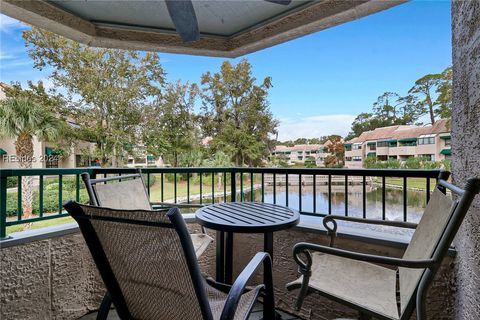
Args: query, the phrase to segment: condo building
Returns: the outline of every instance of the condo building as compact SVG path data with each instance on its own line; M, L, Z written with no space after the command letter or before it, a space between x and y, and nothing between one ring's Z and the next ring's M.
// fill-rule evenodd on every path
M317 166L324 166L324 161L326 156L328 155L326 147L330 142L328 141L324 144L305 144L295 145L291 147L280 145L276 146L274 150L271 154L271 156L284 157L288 164L291 165L297 163L303 163L311 157L313 157Z
M384 161L390 159L395 159L404 161L411 157L425 157L432 161L437 161L451 158L451 137L447 118L436 121L434 125L419 126L413 125L400 125L378 128L371 131L364 132L359 136L352 139L344 143L345 151L345 167L350 168L363 168L364 160L368 157L374 157L379 161Z

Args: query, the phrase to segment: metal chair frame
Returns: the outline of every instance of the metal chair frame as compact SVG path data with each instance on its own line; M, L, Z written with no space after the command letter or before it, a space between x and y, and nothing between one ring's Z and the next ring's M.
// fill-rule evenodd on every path
M148 197L148 191L142 174L141 169L137 169L137 174L119 175L111 177L96 178L92 179L89 173L85 172L80 175L86 187L87 192L89 196L89 201L90 205L99 206L98 196L93 185L101 183L106 183L112 181L120 181L127 179L141 179L145 192ZM111 307L112 301L111 295L107 292L106 292L99 309L96 320L106 320L108 316L108 313ZM192 208L203 207L203 205L191 204L175 204L164 202L150 202L150 206L152 207L156 205L161 206L160 210L171 208L174 206L178 208ZM205 227L201 225L201 231L203 234L207 234Z
M333 247L337 228L337 220L347 221L370 224L377 224L416 229L416 224L407 222L384 221L331 215L324 217L323 223L330 238L330 246L326 246L302 242L295 245L293 251L293 258L299 266L299 271L303 276L303 280L295 307L298 311L308 293L316 291L309 288L308 284L311 274L312 260L311 251L319 252L361 261L398 267L425 269L422 276L418 282L416 290L409 300L403 313L398 316L400 320L408 320L416 308L417 319L422 320L426 319L426 311L425 304L427 291L433 280L436 273L440 267L443 259L447 254L452 242L462 223L474 198L480 191L480 178L468 179L464 190L446 181L449 172L442 172L438 179L437 188L444 193L449 190L459 198L454 201L454 209L451 214L448 222L430 258L422 260L411 260L353 252ZM369 310L350 303L342 299L320 292L324 296L340 303L359 310L361 317L373 317L381 319L390 319ZM297 285L287 286L288 290L298 289Z
M115 305L118 314L121 319L132 319L130 311L121 291L118 281L113 272L108 259L91 221L93 219L98 219L120 223L145 225L149 227L174 228L179 236L186 262L201 311L203 319L213 320L212 314L208 300L207 293L204 287L204 282L186 225L178 208L170 208L166 214L172 224L128 219L124 219L109 217L98 217L86 214L78 203L71 201L63 206L78 223L96 265L108 291L102 303L102 308L99 312L106 317L111 303ZM274 305L272 267L272 262L268 253L258 252L246 266L232 285L208 281L208 284L223 292L229 291L221 315L220 320L233 319L240 299L246 288L247 283L252 277L262 264L264 267L264 282L263 287L265 291L264 302L264 319L272 320L275 318ZM114 211L130 211L126 210L107 209Z

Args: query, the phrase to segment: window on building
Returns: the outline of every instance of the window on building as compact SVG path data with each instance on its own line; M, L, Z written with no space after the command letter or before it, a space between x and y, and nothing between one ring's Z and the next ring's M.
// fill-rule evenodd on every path
M388 141L379 141L378 140L377 145L379 148L382 147L388 147L389 145Z
M46 156L45 159L46 160L45 164L46 168L58 168L58 161L59 157L57 156Z
M449 138L450 139L445 139L445 146L451 146L451 139Z
M362 149L362 145L360 144L354 144L352 147L353 150L358 150Z
M352 146L350 145L346 145L345 147L345 151L351 151L352 150Z
M88 167L90 162L88 156L76 155L75 156L75 167Z
M399 141L399 145L398 145L399 147L406 146L415 146L417 145L417 141Z
M353 158L352 156L352 161L362 161L362 157L360 156L354 156Z
M370 144L369 146L369 150L375 151L376 149L376 144Z
M352 157L346 157L345 160L348 161L352 161Z
M297 159L299 160L303 160L303 156L298 156Z
M432 135L424 135L419 137L418 140L418 145L433 144L435 144L435 136L434 134Z

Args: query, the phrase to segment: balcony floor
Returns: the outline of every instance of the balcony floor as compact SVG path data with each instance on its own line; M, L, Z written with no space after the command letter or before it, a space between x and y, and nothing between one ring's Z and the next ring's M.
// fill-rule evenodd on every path
M262 304L257 302L249 318L249 320L258 320L263 319L263 306ZM276 320L298 320L301 319L293 315L285 313L285 312L277 310L277 314L281 316L276 318L278 319ZM97 312L93 312L86 315L78 319L79 320L95 320L97 315ZM108 320L120 320L115 310L113 308L109 313Z

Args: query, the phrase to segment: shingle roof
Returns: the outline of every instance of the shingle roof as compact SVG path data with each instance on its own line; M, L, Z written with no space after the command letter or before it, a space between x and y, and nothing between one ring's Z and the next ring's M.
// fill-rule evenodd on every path
M399 139L408 138L419 137L420 135L431 134L445 133L450 131L447 127L448 119L441 119L436 121L434 125L421 126L411 125L399 125L379 128L369 131L364 132L359 136L347 141L347 143L362 143L366 141L373 140Z
M305 144L295 145L291 147L280 145L276 146L274 151L284 151L282 152L289 151L315 151L323 148L327 143L323 144L325 145L316 144L312 144L308 145Z

